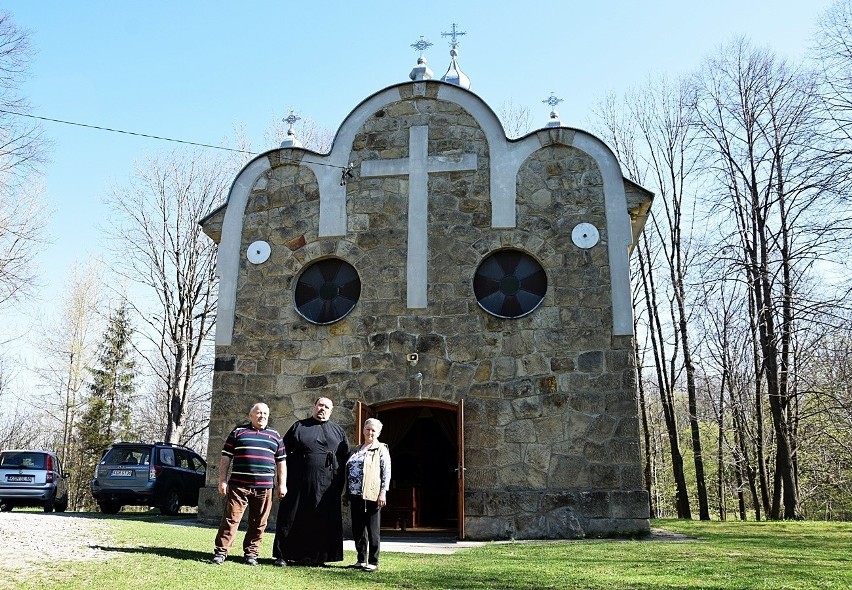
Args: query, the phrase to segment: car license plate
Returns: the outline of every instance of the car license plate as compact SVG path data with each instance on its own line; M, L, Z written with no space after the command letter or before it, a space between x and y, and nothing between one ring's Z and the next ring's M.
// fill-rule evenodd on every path
M134 471L130 470L128 470L116 469L111 471L111 476L116 477L132 477Z
M33 475L6 475L6 482L22 482L31 483L35 477Z

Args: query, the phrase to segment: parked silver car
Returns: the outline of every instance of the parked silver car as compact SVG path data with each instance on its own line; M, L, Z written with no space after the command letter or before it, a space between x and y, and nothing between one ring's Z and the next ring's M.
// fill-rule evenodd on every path
M58 456L53 452L38 450L2 450L0 454L0 511L10 511L17 506L42 506L45 512L64 512L68 505L68 494L67 481L69 474L63 471Z

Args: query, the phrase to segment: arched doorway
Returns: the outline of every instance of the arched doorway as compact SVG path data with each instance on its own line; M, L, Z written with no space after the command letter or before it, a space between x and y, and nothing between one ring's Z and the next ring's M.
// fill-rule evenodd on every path
M384 424L380 440L389 446L392 460L391 488L388 495L388 504L382 512L383 533L403 532L407 534L450 534L464 539L463 478L464 474L463 459L464 436L463 431L463 405L431 400L406 400L368 406L358 403L356 419L359 427L356 437L360 443L362 421L374 416Z

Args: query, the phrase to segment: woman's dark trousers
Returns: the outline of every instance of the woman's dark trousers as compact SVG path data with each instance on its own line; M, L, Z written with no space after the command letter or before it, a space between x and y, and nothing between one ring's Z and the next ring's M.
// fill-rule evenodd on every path
M357 562L378 565L380 546L380 511L377 502L366 500L358 496L350 496L350 504L353 536L357 552Z

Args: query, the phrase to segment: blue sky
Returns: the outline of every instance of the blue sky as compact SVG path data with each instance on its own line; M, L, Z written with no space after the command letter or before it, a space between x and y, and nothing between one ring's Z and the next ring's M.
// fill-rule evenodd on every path
M467 34L460 38L460 67L472 79L472 89L496 110L507 100L528 107L543 127L550 109L541 102L552 92L565 101L558 106L564 125L588 129L591 108L608 92L620 93L660 72L674 76L698 68L704 56L739 33L795 61L803 56L817 18L829 5L831 0L722 0L699 2L668 0L588 2L526 0L399 2L378 1L334 2L98 1L6 0L0 8L11 13L16 26L29 30L36 53L24 91L39 116L208 144L222 144L242 124L256 150L277 147L261 143L264 130L289 107L333 131L357 104L385 86L405 81L419 54L409 46L423 36L434 44L424 54L438 78L449 66L448 40L440 36L455 24ZM25 305L5 315L5 334L25 333L32 316L53 313L72 264L103 253L100 228L109 222L103 200L109 185L127 180L135 161L176 146L167 142L46 122L43 131L54 143L45 177L48 206L55 210L48 232L51 241L38 258L46 289ZM23 364L38 362L29 354Z

